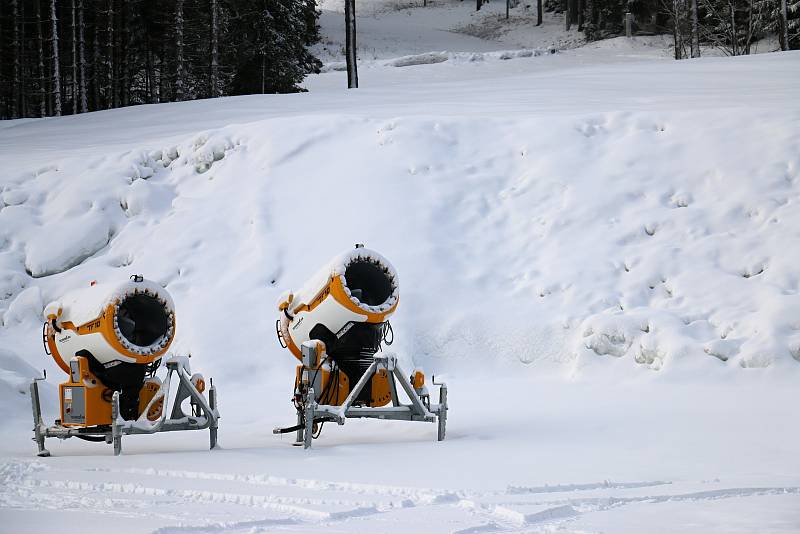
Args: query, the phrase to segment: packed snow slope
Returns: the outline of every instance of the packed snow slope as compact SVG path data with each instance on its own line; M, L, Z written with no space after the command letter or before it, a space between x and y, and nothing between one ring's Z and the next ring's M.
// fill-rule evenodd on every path
M226 352L246 354L271 334L272 304L281 290L296 286L333 254L361 241L393 260L403 280L401 311L396 318L399 344L419 358L535 361L544 358L576 365L589 361L620 359L655 369L683 364L707 368L793 366L800 357L800 234L800 140L794 91L800 55L792 53L750 58L635 64L520 77L481 84L442 84L398 92L383 90L238 98L144 107L24 123L0 130L0 149L4 170L0 219L0 313L4 346L39 364L37 328L42 306L65 290L92 280L141 272L165 285L177 299L181 326L177 347L210 361L219 350L219 331L238 333L224 342ZM248 364L267 371L280 352L273 357L248 358Z
M490 61L377 67L365 88L345 92L340 71L308 80L309 94L232 98L131 108L69 117L4 124L0 134L0 400L5 410L0 471L0 531L69 523L92 532L107 529L111 516L121 530L344 531L536 531L559 527L574 531L638 531L658 521L668 529L794 531L800 524L800 465L796 454L800 363L800 110L797 105L800 53L678 62L619 60L600 66L578 66L567 53ZM112 460L105 445L67 442L49 444L57 458L33 462L25 385L36 369L47 368L46 418L55 419L55 387L63 375L42 353L40 332L42 307L73 287L138 273L167 287L177 308L176 352L192 355L193 368L214 377L221 396L223 452L205 453L206 435L139 437L126 441L127 456ZM324 432L310 455L269 434L271 426L293 421L289 398L294 360L274 339L275 301L281 291L299 286L325 261L359 241L390 258L400 275L401 303L392 321L401 360L449 379L453 409L447 442L436 444L432 425L355 422Z

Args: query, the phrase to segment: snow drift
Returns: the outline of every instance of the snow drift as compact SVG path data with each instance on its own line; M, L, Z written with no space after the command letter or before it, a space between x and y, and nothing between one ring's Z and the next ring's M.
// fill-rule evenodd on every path
M215 360L214 354L234 354L245 367L267 371L281 358L278 346L262 340L272 332L271 302L332 254L359 241L389 254L409 288L394 319L399 344L422 365L434 359L441 368L464 358L569 364L618 359L653 369L680 365L761 367L800 360L800 209L800 112L767 105L712 108L702 111L633 110L551 115L544 113L503 117L412 114L396 118L332 115L277 117L204 131L175 142L142 139L125 151L89 151L24 169L3 179L0 195L0 339L38 368L44 359L38 345L38 324L43 304L74 287L120 274L141 273L170 289L184 321L173 348L199 356L219 375L240 372L228 361ZM112 111L85 118L102 127L116 115ZM37 123L4 129L6 137Z

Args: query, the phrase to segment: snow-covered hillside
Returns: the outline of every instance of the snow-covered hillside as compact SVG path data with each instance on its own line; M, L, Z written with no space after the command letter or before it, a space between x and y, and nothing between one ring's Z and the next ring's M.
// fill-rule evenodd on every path
M244 319L231 311L261 309L336 252L362 240L390 257L404 277L403 310L396 320L401 344L421 358L464 354L464 340L492 359L514 358L526 362L545 357L573 364L617 357L655 369L681 362L706 368L795 364L800 355L800 276L796 270L800 217L798 114L788 99L798 62L795 53L745 59L576 69L559 76L531 74L487 82L480 92L474 82L407 89L404 103L395 91L364 89L355 95L330 92L280 97L252 97L149 107L27 123L2 130L6 177L2 187L3 337L23 334L18 352L31 351L39 341L27 335L38 323L42 305L69 287L121 273L142 272L168 286L181 306L182 328L178 347L204 357L222 350L213 324L229 330ZM223 342L237 353L250 351L272 314L267 309L234 339ZM272 358L250 362L268 371ZM531 340L547 341L548 351L537 349ZM592 97L578 101L577 87ZM253 113L259 101L264 117ZM557 93L560 84L573 90Z
M0 401L6 409L0 427L0 532L70 523L91 532L117 528L126 531L337 531L341 532L642 531L796 531L800 524L800 462L796 456L800 362L800 110L797 105L800 52L679 62L642 58L642 48L620 39L591 50L502 56L513 45L483 41L472 50L463 34L455 34L455 47L413 47L378 54L362 71L362 89L345 91L342 72L332 69L306 81L310 93L242 97L138 107L53 119L5 123L0 132ZM105 444L52 443L53 458L34 461L25 384L41 368L47 369L45 417L55 418L55 387L63 375L41 349L41 315L44 305L72 287L139 272L167 287L177 306L176 352L191 353L193 367L214 378L221 396L223 451L205 452L206 435L138 437L126 441L126 455L112 459ZM330 257L358 242L382 252L400 272L402 298L392 322L400 357L450 381L452 412L447 442L436 443L433 425L354 421L326 431L309 454L291 447L269 430L294 419L290 397L294 360L274 339L274 303L281 291L298 286ZM402 66L395 59L442 49L448 61Z

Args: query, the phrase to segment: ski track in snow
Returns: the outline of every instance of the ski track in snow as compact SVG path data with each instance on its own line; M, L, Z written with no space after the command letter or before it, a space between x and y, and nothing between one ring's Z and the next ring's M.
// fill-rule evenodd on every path
M445 531L454 517L469 524L449 531L459 534L486 532L529 532L558 527L570 531L569 522L601 512L636 504L653 505L681 502L700 504L704 502L772 496L800 496L800 487L727 487L714 481L715 488L702 491L685 491L697 484L662 481L642 482L604 482L532 487L509 487L504 491L444 490L306 479L293 479L262 474L232 474L198 471L137 468L116 469L112 468L67 469L48 466L42 462L14 460L0 464L0 509L85 511L95 514L132 518L145 514L167 525L152 530L154 534L186 532L250 532L318 528L347 524L347 529L381 528L380 517L393 513L392 521L420 514L430 519L429 530ZM248 517L244 520L205 521L191 515L212 505L225 507L227 517ZM177 480L190 487L168 487ZM252 492L253 487L264 488L265 492ZM293 489L296 495L281 494ZM129 482L116 482L121 476Z

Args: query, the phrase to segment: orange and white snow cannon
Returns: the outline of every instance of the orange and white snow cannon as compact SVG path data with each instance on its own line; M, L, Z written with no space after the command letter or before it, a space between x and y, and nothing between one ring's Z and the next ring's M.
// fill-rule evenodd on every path
M59 386L60 417L51 428L42 423L37 379L31 385L35 436L40 456L49 456L43 444L46 437L75 438L113 443L115 455L121 453L121 436L127 434L148 434L165 431L210 429L212 449L216 444L218 414L215 387L210 387L208 400L204 397L205 381L201 374L191 374L188 358L171 356L167 352L175 336L175 308L171 297L164 287L135 275L125 282L101 284L93 282L86 287L72 291L46 306L44 313L43 340L45 351L70 378ZM156 375L165 356L167 372L166 382ZM182 412L181 403L189 398L192 415ZM170 385L177 375L177 389L170 396ZM172 398L172 411L167 418L167 402Z
M438 440L444 440L447 411L447 388L445 384L437 384L440 388L438 405L431 403L423 372L417 369L409 376L399 367L396 355L382 352L382 344L392 344L393 334L389 320L399 303L399 279L394 268L388 260L376 252L357 244L354 249L337 256L308 281L299 291L282 295L278 303L279 318L275 324L279 342L301 362L296 371L293 402L297 410L297 424L293 427L273 429L277 435L297 431L297 444L309 448L312 439L318 436L324 422L330 421L342 425L346 418L370 418L438 422ZM410 403L402 403L398 390L398 384Z

